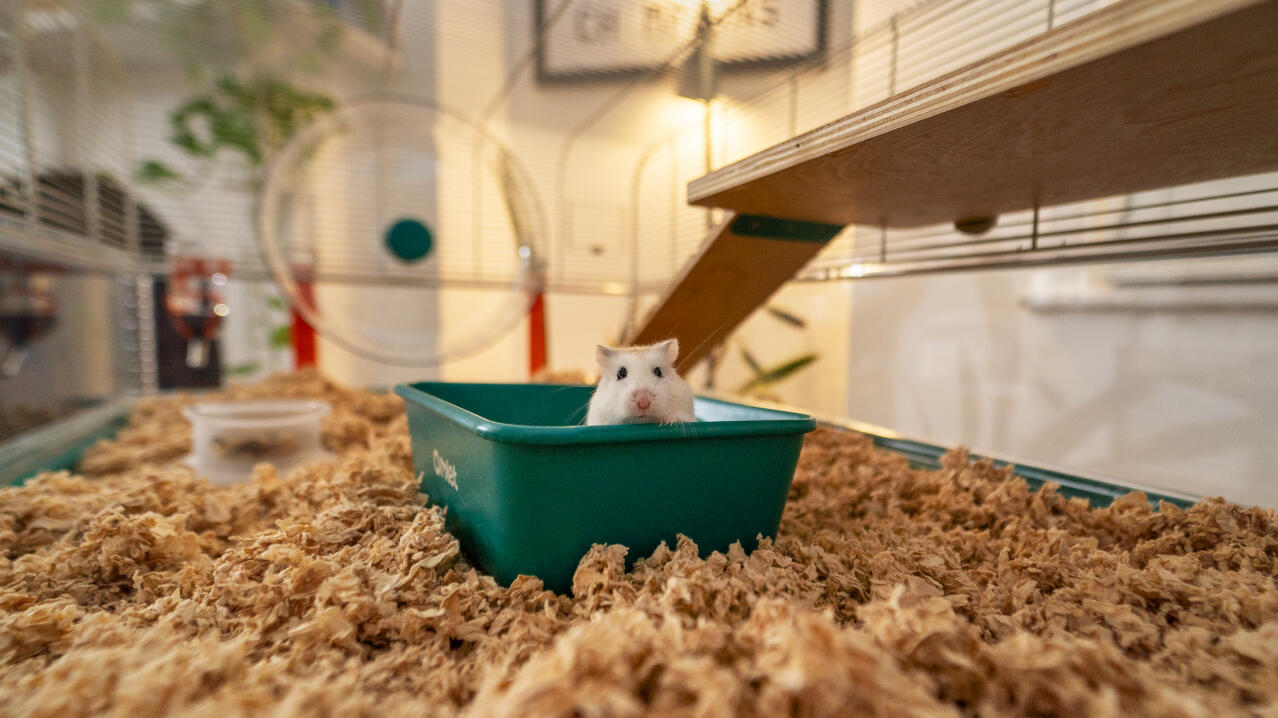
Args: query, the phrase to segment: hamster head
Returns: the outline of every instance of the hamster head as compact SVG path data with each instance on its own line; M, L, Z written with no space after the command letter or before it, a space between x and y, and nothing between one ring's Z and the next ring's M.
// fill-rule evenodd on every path
M673 365L678 355L678 341L671 339L649 346L613 348L598 345L596 355L600 372L600 379L591 401L586 424L649 423L668 423L694 421L694 395L691 388L676 372Z

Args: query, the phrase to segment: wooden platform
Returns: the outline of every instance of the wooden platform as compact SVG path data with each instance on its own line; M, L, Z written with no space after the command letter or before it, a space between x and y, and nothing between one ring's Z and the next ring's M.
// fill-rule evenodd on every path
M840 224L918 226L1278 169L1278 3L1273 0L1125 0L999 54L690 182L689 202L755 214Z

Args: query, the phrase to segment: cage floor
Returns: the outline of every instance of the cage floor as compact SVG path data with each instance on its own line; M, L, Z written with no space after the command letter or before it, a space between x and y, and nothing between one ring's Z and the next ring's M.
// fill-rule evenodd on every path
M529 578L504 588L471 568L434 508L423 508L398 398L335 389L313 375L291 375L237 392L241 395L323 396L335 405L325 425L326 442L343 459L279 476L266 467L244 485L214 489L174 462L189 442L177 397L139 403L118 438L89 450L77 475L46 475L0 494L0 714L11 715L810 715L1223 715L1271 712L1278 706L1278 521L1273 512L1214 501L1156 511L1141 494L1120 498L1104 509L1051 490L1033 492L1010 468L950 451L936 470L919 468L854 432L819 430L806 443L778 537L749 555L735 550L703 560L686 541L643 557L601 545L581 559L571 595L554 595Z

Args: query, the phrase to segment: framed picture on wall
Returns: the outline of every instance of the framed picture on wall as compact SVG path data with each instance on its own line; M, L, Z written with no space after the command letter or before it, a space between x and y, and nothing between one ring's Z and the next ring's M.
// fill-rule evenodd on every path
M702 5L692 0L574 0L560 13L562 0L534 0L534 41L540 39L537 56L537 78L542 82L593 81L628 77L662 68L688 46L696 36ZM714 25L711 46L716 64L722 70L785 66L819 59L825 55L828 0L743 0L738 3L711 2L707 5Z

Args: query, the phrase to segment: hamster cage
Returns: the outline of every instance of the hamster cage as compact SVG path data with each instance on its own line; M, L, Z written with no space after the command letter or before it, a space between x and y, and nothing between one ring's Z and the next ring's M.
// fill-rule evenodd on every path
M0 705L17 712L58 709L74 696L88 710L367 710L461 714L838 714L844 709L934 715L1257 711L1275 706L1273 539L1275 494L1278 204L1278 4L1264 0L432 0L17 0L0 7L0 440L2 588L18 598L0 608ZM548 592L537 578L484 575L418 492L430 467L391 387L412 382L521 382L566 371L587 384L594 344L645 343L677 335L680 371L707 397L820 416L821 429L807 438L778 535L709 555L678 535L645 556L598 544ZM323 399L326 461L282 472L259 465L239 485L214 487L181 462L191 445L183 412L207 394L217 400ZM112 654L110 689L85 688L96 651ZM517 548L555 532L523 516ZM731 471L748 471L756 456L733 444ZM176 691L196 669L219 678ZM642 473L599 468L583 482Z

